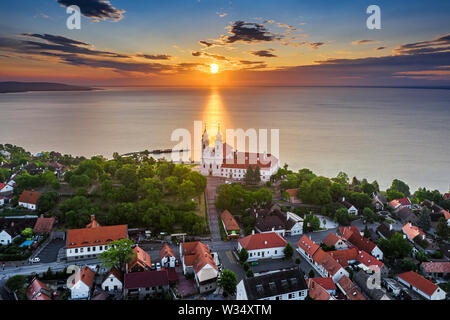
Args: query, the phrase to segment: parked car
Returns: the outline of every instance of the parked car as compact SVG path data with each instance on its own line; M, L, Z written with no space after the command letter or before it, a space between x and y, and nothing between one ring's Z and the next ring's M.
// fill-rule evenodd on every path
M175 266L180 266L180 263L178 259L176 259L175 264Z
M40 258L38 257L34 257L36 258L30 258L29 261L31 263L36 263L40 262Z
M151 268L151 270L156 270L156 267L154 263L152 263Z
M158 261L156 264L156 269L159 270L161 269L161 265Z

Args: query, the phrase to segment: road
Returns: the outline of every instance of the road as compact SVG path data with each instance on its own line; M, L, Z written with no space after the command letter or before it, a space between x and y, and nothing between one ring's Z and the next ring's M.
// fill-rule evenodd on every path
M220 231L218 221L218 214L215 206L215 202L217 195L217 187L224 182L224 179L219 177L211 177L207 177L206 197L207 205L207 209L209 217L209 225L210 229L211 237L213 241L217 241L221 240Z

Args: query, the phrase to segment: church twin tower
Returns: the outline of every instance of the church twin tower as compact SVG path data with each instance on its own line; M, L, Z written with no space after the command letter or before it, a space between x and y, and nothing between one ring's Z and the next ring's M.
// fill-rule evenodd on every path
M224 151L225 145L224 145L222 136L220 132L220 126L215 137L214 149L209 144L210 142L206 128L202 136L202 148L201 169L201 173L204 175L221 176L221 170L223 162L224 156Z

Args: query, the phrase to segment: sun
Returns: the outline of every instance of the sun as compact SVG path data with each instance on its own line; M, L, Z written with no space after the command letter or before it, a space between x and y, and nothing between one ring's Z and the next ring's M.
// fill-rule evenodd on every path
M210 65L210 71L213 75L214 74L218 73L219 69L219 65L214 63Z

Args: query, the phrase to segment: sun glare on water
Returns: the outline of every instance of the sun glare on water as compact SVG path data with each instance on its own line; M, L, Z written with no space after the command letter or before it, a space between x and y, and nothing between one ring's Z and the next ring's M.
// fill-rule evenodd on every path
M217 64L211 64L210 67L210 71L212 74L216 74L219 70L219 65Z

